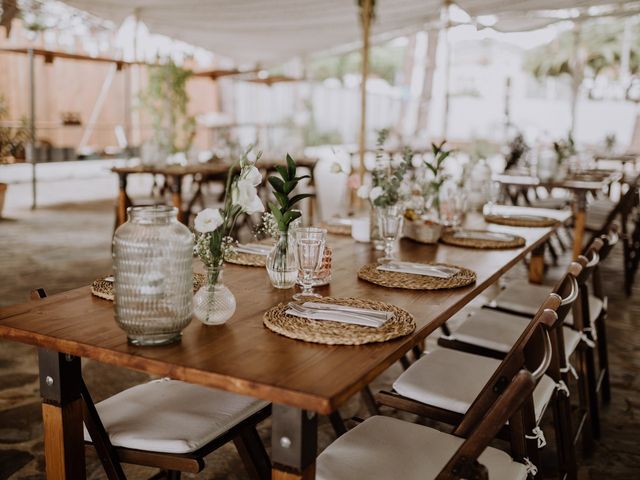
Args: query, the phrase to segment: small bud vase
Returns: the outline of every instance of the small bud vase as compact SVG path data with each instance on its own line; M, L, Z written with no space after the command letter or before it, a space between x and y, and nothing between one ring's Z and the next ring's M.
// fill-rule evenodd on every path
M193 311L196 318L206 325L220 325L225 323L228 319L232 317L236 309L236 299L232 292L222 283L223 271L223 265L208 267L207 274L207 284L203 286L198 290L193 299Z
M288 289L293 287L297 281L298 271L295 256L295 244L293 232L284 231L279 234L277 242L267 257L266 266L269 278L273 286L279 289Z

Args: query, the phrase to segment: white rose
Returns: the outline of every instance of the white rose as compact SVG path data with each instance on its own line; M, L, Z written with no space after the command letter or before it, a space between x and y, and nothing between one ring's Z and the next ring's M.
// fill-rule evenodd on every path
M372 188L369 194L369 198L372 202L374 201L381 196L384 192L383 188L379 186Z
M237 181L237 183L232 192L232 200L233 204L240 206L244 212L250 214L264 212L264 207L260 199L257 194L257 190L251 180L242 178Z
M215 209L207 208L198 213L196 217L194 222L196 231L200 233L206 233L215 231L217 228L223 224L223 219L220 213L219 209Z
M370 189L369 191L369 186L365 185L363 185L358 188L357 192L357 196L362 199L366 199L369 197Z
M342 173L343 171L341 164L337 162L333 162L330 168L330 172L335 174Z
M243 169L243 173L242 175L243 179L250 181L252 185L256 187L262 183L262 175L257 167L251 166Z

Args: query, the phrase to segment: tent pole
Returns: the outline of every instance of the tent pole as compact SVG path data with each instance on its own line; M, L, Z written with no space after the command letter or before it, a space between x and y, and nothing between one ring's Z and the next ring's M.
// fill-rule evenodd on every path
M28 160L32 166L32 209L36 209L37 203L37 186L35 144L36 139L35 116L35 77L34 66L35 68L34 51L32 47L28 49L29 71L29 141L27 150Z
M574 28L573 59L571 82L571 116L570 133L571 137L575 139L575 134L577 119L577 107L580 87L582 83L584 75L584 63L581 57L582 35L581 36L582 26L580 22L576 22Z
M448 128L450 108L450 81L451 59L451 45L449 37L450 23L450 5L452 4L452 0L445 0L443 8L442 15L444 26L444 32L446 53L445 72L445 79L444 83L445 93L443 118L442 133L442 139L446 140L448 133Z
M362 63L361 98L361 116L359 140L359 170L360 182L363 183L365 172L366 125L366 84L369 71L370 26L373 16L374 0L359 0L363 39L362 56Z

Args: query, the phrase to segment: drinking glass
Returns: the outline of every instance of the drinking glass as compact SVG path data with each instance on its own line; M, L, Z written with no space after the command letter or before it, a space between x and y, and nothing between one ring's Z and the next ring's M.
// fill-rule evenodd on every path
M392 205L394 206L382 207L376 207L377 219L380 233L384 241L384 250L385 256L378 261L381 263L390 263L393 259L392 253L393 249L393 245L402 227L403 217L403 208L399 205Z
M295 256L298 266L298 270L302 272L301 284L303 290L293 296L293 300L300 300L305 297L322 297L313 291L314 274L321 264L323 256L326 238L326 229L312 227L294 229L295 235Z
M439 207L440 211L441 222L444 226L453 227L457 227L461 225L467 208L467 196L465 191L451 182L450 184L446 184L441 188L439 197L440 203Z

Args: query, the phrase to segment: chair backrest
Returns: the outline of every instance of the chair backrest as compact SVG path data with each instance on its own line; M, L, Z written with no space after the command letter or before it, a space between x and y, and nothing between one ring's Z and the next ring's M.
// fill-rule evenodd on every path
M640 182L640 174L629 184L629 190L624 194L623 194L618 203L609 213L599 230L594 234L592 238L597 238L607 234L618 216L620 216L623 230L624 232L626 228L626 219L638 202L638 185Z
M556 311L560 307L562 300L559 295L552 293L543 304L498 367L490 379L485 385L480 393L471 405L464 417L453 433L460 436L467 437L479 424L490 408L497 400L519 371L524 367L536 362L535 357L544 351L544 343L541 333L540 327L545 335L559 323ZM541 358L536 358L539 364Z
M514 417L516 413L533 393L536 385L551 363L552 349L549 335L542 325L538 325L536 331L541 333L543 352L540 358L540 362L531 373L526 369L519 370L489 408L477 425L450 459L436 478L440 480L446 480L462 478L479 478L488 479L487 469L477 462L478 458L500 431L508 420ZM553 310L547 310L548 315L553 314Z

